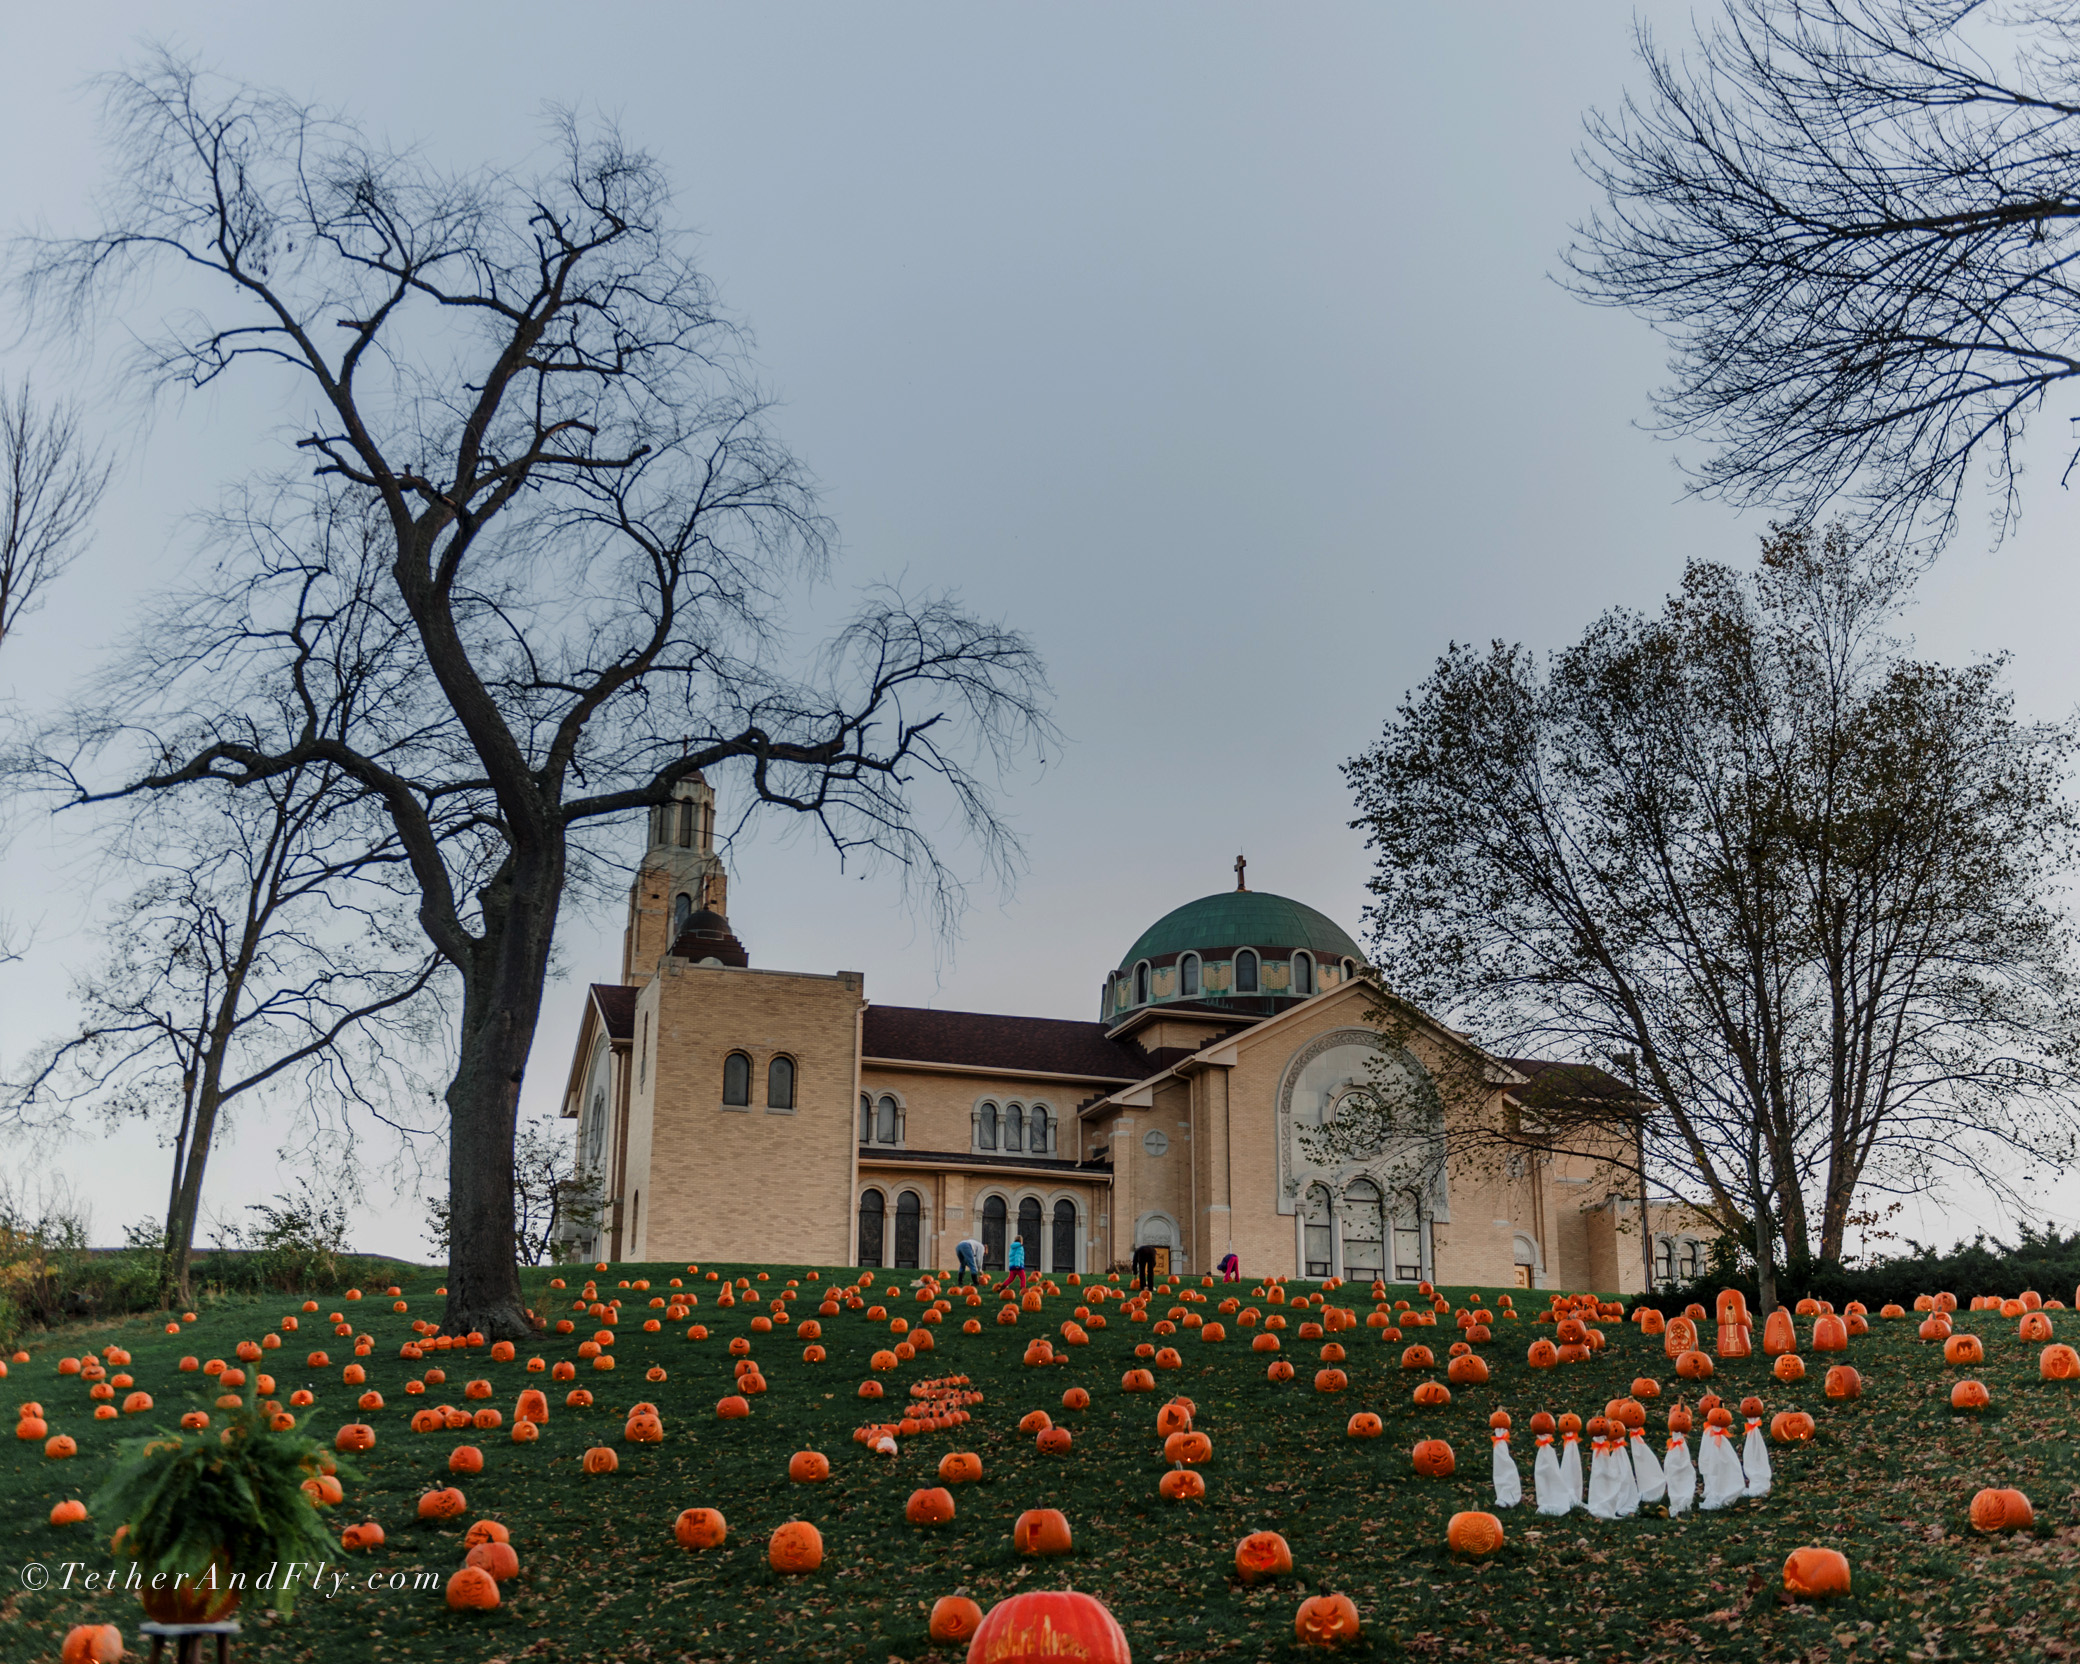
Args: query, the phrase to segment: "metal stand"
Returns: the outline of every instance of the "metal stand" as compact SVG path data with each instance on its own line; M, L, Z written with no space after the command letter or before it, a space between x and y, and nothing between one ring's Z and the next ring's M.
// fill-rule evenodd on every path
M203 1639L210 1636L216 1637L216 1664L228 1664L230 1640L241 1633L241 1625L233 1619L220 1622L196 1624L162 1624L148 1621L139 1625L140 1633L152 1637L151 1660L157 1664L168 1639L175 1643L174 1664L201 1664Z

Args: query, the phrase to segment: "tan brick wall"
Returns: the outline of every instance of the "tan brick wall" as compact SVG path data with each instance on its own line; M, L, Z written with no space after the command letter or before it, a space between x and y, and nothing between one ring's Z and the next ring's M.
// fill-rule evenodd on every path
M638 1020L649 1009L656 1038L647 1078L632 1099L629 1186L644 1192L629 1257L696 1261L707 1258L848 1263L851 1258L857 1113L857 1039L863 980L856 972L828 976L700 967L668 959L638 1001ZM724 1058L738 1048L752 1057L751 1108L726 1110L721 1103ZM796 1061L796 1108L776 1113L766 1107L767 1065L781 1051Z
M861 1091L877 1099L884 1093L895 1096L903 1111L901 1148L960 1153L973 1149L976 1107L985 1100L997 1105L1000 1113L1010 1103L1046 1105L1054 1122L1059 1153L1066 1158L1077 1158L1076 1107L1102 1089L1092 1083L1006 1075L987 1075L866 1063L861 1070Z

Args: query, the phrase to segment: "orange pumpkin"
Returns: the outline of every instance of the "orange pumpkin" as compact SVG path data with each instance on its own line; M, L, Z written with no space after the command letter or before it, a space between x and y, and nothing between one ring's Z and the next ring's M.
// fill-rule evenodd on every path
M342 1533L342 1547L350 1552L382 1546L386 1539L382 1526L374 1522L348 1526Z
M1050 1556L1070 1553L1072 1546L1072 1535L1066 1517L1061 1511L1053 1509L1032 1509L1019 1514L1014 1526L1013 1539L1017 1552L1029 1556Z
M916 1525L938 1525L952 1520L955 1515L955 1505L951 1492L943 1487L930 1487L913 1491L907 1501L905 1511L906 1520Z
M1448 1522L1447 1545L1454 1552L1476 1557L1484 1557L1500 1548L1504 1540L1503 1525L1494 1514L1480 1511L1466 1511L1454 1514Z
M1489 1380L1489 1370L1485 1360L1476 1354L1468 1353L1451 1360L1447 1370L1447 1379L1454 1384L1483 1384Z
M1851 1584L1850 1568L1844 1555L1836 1550L1814 1547L1802 1547L1793 1551L1784 1564L1783 1581L1785 1590L1795 1597L1814 1598L1850 1593Z
M1984 1384L1974 1379L1968 1379L1958 1381L1953 1387L1950 1396L1950 1402L1953 1409L1974 1410L1986 1407L1990 1402L1990 1392Z
M1825 1395L1832 1399L1855 1399L1860 1397L1862 1384L1860 1374L1853 1366L1837 1365L1829 1368L1824 1383Z
M1381 1436L1383 1429L1383 1423L1377 1414L1370 1412L1359 1412L1351 1417L1347 1425L1347 1435L1354 1438L1375 1438Z
M1973 1498L1970 1507L1970 1523L1975 1530L1986 1533L2031 1529L2034 1525L2033 1509L2026 1495L2018 1489L1981 1489Z
M961 1483L979 1480L983 1472L983 1465L978 1454L970 1452L951 1452L943 1456L938 1466L938 1477L945 1483Z
M1778 1412L1771 1420L1770 1436L1779 1443L1804 1442L1812 1439L1816 1430L1815 1422L1808 1412L1794 1410Z
M602 1475L618 1472L618 1454L610 1447L596 1446L586 1449L581 1460L582 1472L591 1475Z
M72 1499L60 1501L50 1510L49 1521L51 1525L60 1527L82 1522L88 1518L88 1511L83 1501Z
M464 1494L458 1489L450 1487L423 1493L417 1504L418 1518L436 1520L457 1517L466 1510Z
M1206 1493L1205 1481L1199 1473L1189 1468L1176 1468L1164 1473L1159 1484L1159 1492L1163 1499L1171 1501L1202 1499Z
M1846 1324L1842 1318L1830 1315L1822 1315L1816 1319L1813 1330L1812 1349L1817 1352L1843 1351L1847 1349L1849 1335Z
M2021 1319L2019 1327L2019 1338L2026 1342L2042 1342L2050 1340L2053 1332L2050 1318L2041 1311L2031 1311Z
M1527 1363L1531 1368L1544 1369L1556 1367L1559 1361L1558 1349L1551 1340L1542 1338L1533 1342L1527 1352Z
M510 1531L503 1523L489 1519L479 1519L473 1523L466 1533L463 1540L465 1548L471 1548L485 1542L506 1542L510 1540Z
M975 1633L982 1621L983 1615L979 1605L967 1597L955 1595L942 1597L932 1607L929 1620L929 1637L936 1643L958 1643L968 1641Z
M495 1608L501 1603L497 1580L487 1571L480 1567L467 1565L451 1575L446 1586L446 1602L450 1608L458 1610L470 1609L485 1610Z
M718 1511L710 1508L698 1507L683 1510L674 1523L674 1539L683 1547L699 1550L721 1547L727 1539L726 1518Z
M797 1451L791 1458L788 1469L789 1480L799 1483L816 1483L828 1479L831 1471L829 1461L822 1453L811 1450Z
M465 1561L466 1565L480 1568L501 1583L517 1576L519 1569L517 1554L508 1541L495 1540L478 1543L469 1549Z
M1209 1436L1202 1432L1183 1431L1171 1433L1164 1443L1163 1459L1174 1464L1192 1465L1210 1461L1212 1447Z
M1765 1354L1772 1357L1794 1351L1797 1341L1791 1312L1785 1308L1779 1307L1770 1313L1765 1325L1763 1347Z
M117 1664L125 1650L121 1631L116 1625L78 1625L68 1630L61 1645L61 1664Z
M1984 1348L1977 1336L1967 1333L1952 1333L1944 1342L1944 1359L1947 1364L1958 1365L1980 1363L1984 1358Z
M1124 1634L1105 1606L1093 1597L1069 1590L1031 1592L1015 1595L993 1607L976 1628L966 1657L1015 1664L1038 1659L1076 1659L1088 1664L1129 1664L1129 1647Z
M480 1447L464 1445L451 1450L447 1465L452 1473L477 1473L483 1470L483 1456Z
M1676 1372L1679 1377L1688 1380L1701 1380L1710 1379L1714 1372L1712 1357L1701 1351L1693 1349L1682 1353L1676 1359Z
M1418 1442L1413 1448L1412 1459L1417 1473L1426 1477L1437 1478L1450 1477L1455 1471L1455 1454L1451 1445L1443 1439L1429 1439Z
M823 1542L820 1533L814 1525L804 1521L790 1521L776 1528L769 1539L768 1552L769 1564L774 1571L790 1575L804 1574L818 1570L823 1554Z
M1070 1387L1063 1393L1061 1402L1064 1408L1073 1411L1079 1411L1087 1408L1090 1402L1089 1392L1081 1387ZM958 1597L946 1597L952 1599Z
M1341 1593L1314 1596L1302 1602L1296 1613L1295 1636L1299 1644L1323 1648L1336 1647L1356 1638L1361 1632L1359 1616L1352 1601Z
M1141 1368L1127 1370L1122 1378L1121 1387L1122 1392L1134 1392L1153 1391L1156 1385L1151 1370Z
M1803 1380L1806 1372L1802 1358L1794 1352L1786 1352L1777 1356L1773 1368L1773 1372L1777 1380L1788 1383Z
M1246 1536L1238 1543L1235 1555L1236 1571L1245 1583L1254 1583L1291 1572L1294 1565L1289 1545L1282 1535L1272 1531L1257 1531Z
M2061 1343L2046 1347L2040 1357L2040 1378L2047 1380L2069 1380L2080 1379L2080 1351L2069 1345Z
M728 1395L719 1400L716 1407L717 1419L747 1419L750 1413L747 1399L739 1395Z

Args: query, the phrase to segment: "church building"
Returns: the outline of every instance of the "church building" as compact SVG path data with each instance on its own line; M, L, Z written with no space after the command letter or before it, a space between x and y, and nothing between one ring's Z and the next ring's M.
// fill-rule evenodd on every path
M579 1172L599 1180L605 1205L596 1235L572 1246L587 1260L737 1260L953 1268L957 1241L977 1237L994 1269L1015 1236L1035 1269L1103 1272L1153 1244L1175 1272L1209 1272L1232 1249L1245 1273L1636 1291L1646 1283L1636 1178L1603 1160L1535 1149L1471 1162L1456 1132L1482 1121L1534 1126L1541 1092L1624 1094L1621 1084L1589 1066L1495 1057L1383 991L1348 933L1303 902L1249 889L1238 858L1235 887L1171 908L1140 934L1103 978L1095 1021L878 1005L862 972L757 967L728 922L727 877L713 847L714 794L697 776L648 817L648 847L631 886L619 980L590 986L562 1109L578 1122ZM1369 1150L1325 1147L1322 1136L1352 1096L1387 1090L1425 1107L1416 1131ZM1702 1230L1682 1204L1656 1200L1647 1211L1658 1279L1701 1270Z

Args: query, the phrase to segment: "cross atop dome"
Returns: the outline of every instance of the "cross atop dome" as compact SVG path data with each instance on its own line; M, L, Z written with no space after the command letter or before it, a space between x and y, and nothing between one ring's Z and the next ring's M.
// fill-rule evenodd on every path
M1236 874L1236 892L1241 893L1246 892L1247 888L1245 875L1247 863L1244 855L1239 852L1234 864L1234 870Z

